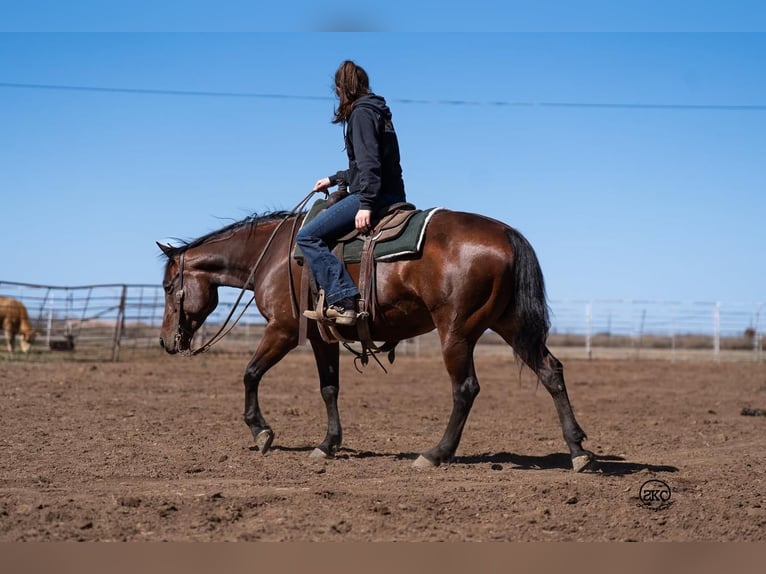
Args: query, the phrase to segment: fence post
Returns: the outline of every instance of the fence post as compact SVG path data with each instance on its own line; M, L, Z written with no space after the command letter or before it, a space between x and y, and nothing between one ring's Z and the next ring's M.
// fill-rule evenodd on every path
M764 304L759 304L755 316L755 321L753 339L753 348L755 361L760 362L761 358L761 353L762 349L761 342L760 315Z
M48 315L46 331L46 347L50 348L51 335L52 329L53 314L54 300L54 296L55 295L51 294L50 299L48 303ZM48 291L50 292L50 288ZM47 293L46 296L47 299Z
M586 319L586 353L589 360L592 359L591 333L592 321L592 302L587 302L585 311Z
M720 353L720 302L716 302L714 306L713 319L713 351L716 358L718 358Z
M674 309L671 315L671 325L670 329L671 333L671 353L672 361L676 360L676 310Z
M640 324L639 326L638 341L636 355L636 359L640 359L640 353L642 348L644 328L645 323L646 309L642 309Z
M120 343L124 327L127 285L123 285L121 297L117 315L113 342L112 357L112 361L115 362L119 360Z

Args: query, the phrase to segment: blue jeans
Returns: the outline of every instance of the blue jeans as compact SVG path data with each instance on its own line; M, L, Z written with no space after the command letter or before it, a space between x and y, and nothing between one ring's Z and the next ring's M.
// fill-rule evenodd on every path
M352 231L355 227L355 218L360 206L359 194L353 193L328 208L302 227L296 236L296 240L319 286L324 289L327 305L334 304L345 298L359 295L359 291L344 266L330 250L337 239Z

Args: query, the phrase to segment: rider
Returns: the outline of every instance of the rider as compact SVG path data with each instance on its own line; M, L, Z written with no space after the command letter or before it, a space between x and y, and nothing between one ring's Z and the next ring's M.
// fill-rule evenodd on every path
M354 229L367 233L380 212L392 204L406 201L397 136L394 130L391 113L383 97L371 93L367 72L352 61L345 60L335 72L335 90L339 101L332 123L343 124L345 145L349 161L349 168L317 181L313 189L319 191L337 185L348 187L349 193L315 217L298 232L296 240L319 286L324 289L327 306L326 317L341 325L352 325L356 323L359 291L344 266L330 250L336 240ZM321 315L316 311L305 311L304 316L317 321Z

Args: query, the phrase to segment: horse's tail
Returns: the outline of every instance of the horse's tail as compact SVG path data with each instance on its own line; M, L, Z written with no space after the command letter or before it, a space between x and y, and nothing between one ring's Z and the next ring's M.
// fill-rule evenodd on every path
M533 247L522 234L510 227L506 233L514 251L514 291L510 310L514 319L515 327L511 343L515 354L536 372L544 360L547 336L550 328L550 321L543 274Z

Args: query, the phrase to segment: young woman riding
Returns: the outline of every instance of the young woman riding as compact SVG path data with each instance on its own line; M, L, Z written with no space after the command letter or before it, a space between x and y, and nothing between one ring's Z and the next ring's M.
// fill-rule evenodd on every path
M348 169L317 181L313 190L318 191L337 185L348 188L349 193L321 213L301 228L297 235L296 240L320 288L324 289L327 305L326 318L340 325L352 325L356 323L359 291L344 266L330 250L336 240L354 229L367 233L380 213L392 204L406 201L397 136L394 130L391 112L383 97L374 94L370 89L368 76L363 68L348 60L340 65L335 74L335 90L339 101L332 123L342 124L349 163ZM307 311L303 314L310 319L319 320L320 312Z

